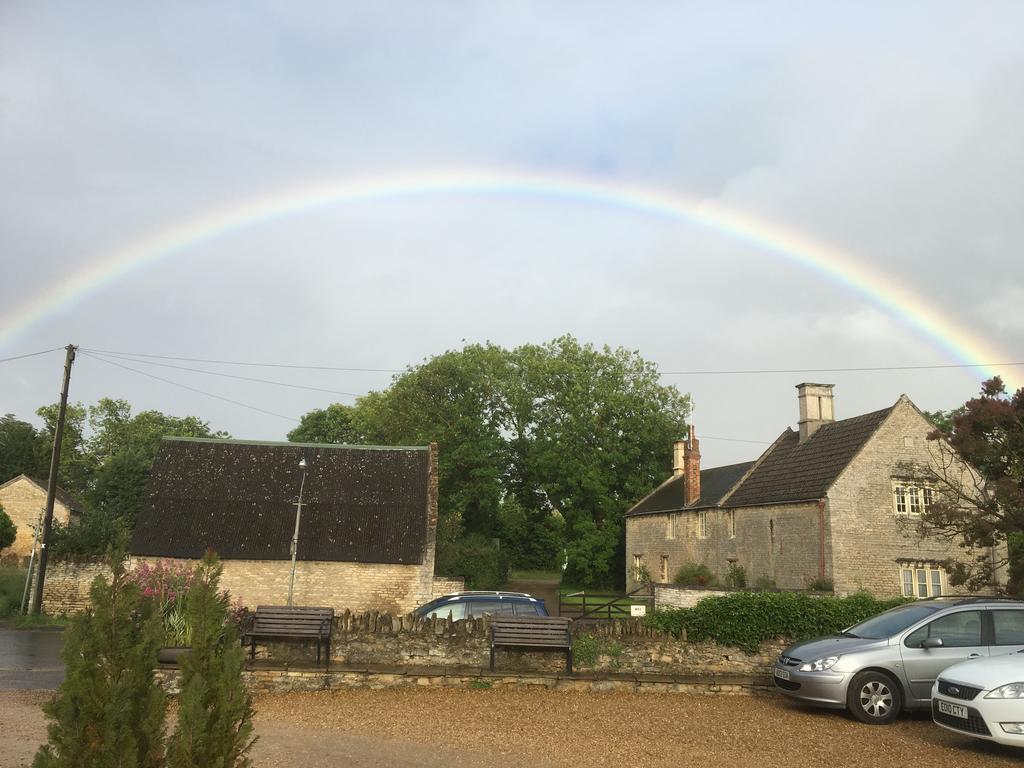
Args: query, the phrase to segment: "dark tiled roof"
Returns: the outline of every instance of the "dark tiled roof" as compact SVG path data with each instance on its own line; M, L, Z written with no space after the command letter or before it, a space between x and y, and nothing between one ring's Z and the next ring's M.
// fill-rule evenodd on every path
M295 524L295 505L301 481L300 459L305 458L308 468L304 489L298 552L299 560L399 563L421 563L425 547L430 453L425 447L386 448L165 438L157 455L147 493L128 551L133 555L197 558L210 546L224 559L290 560L290 544Z
M688 508L714 507L733 486L753 466L754 462L745 462L737 464L703 470L701 472L701 498ZM625 514L632 516L660 512L680 510L684 508L684 475L679 475L668 480Z
M892 410L891 406L882 410L822 425L804 444L799 444L799 433L787 428L751 474L725 503L727 507L789 502L823 498L829 488Z

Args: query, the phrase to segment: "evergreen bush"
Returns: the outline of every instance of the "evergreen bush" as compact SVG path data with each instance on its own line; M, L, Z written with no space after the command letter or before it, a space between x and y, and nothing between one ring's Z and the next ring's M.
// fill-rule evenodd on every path
M153 677L162 630L151 601L142 599L138 586L127 578L121 556L111 557L111 582L99 575L90 586L91 607L73 618L66 632L62 654L65 664L65 678L55 698L42 707L52 722L48 727L48 743L41 747L34 760L32 768L158 768L163 765L164 745L165 694Z
M192 631L190 653L183 658L177 727L168 742L167 768L246 768L252 764L247 754L254 743L251 699L242 682L241 674L244 663L244 650L240 645L227 593L217 591L222 567L213 552L208 552L198 567L184 600L185 615Z
M0 551L12 545L16 539L17 529L13 522L5 511L2 505L0 505Z
M692 608L658 610L646 618L646 624L679 637L685 629L689 642L711 641L753 652L765 641L786 638L796 641L835 633L878 613L906 602L906 598L879 601L866 593L859 593L845 598L815 597L795 592L738 592L704 599Z

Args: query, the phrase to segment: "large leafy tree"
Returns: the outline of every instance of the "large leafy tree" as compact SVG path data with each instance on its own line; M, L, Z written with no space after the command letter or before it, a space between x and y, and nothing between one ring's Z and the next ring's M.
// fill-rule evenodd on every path
M977 553L973 563L953 567L952 580L975 588L991 582L994 568L1006 562L1006 557L997 555L1004 543L1024 533L1024 387L1011 396L1000 378L996 377L983 383L980 394L952 412L929 415L938 426L933 434L935 462L925 472L926 478L938 491L934 502L921 514L922 524ZM970 468L964 467L959 459L966 461Z
M389 389L360 398L354 406L334 406L308 414L289 438L302 440L340 435L345 442L440 445L440 514L439 561L444 564L445 543L471 534L475 541L514 535L537 536L537 546L508 542L517 565L560 562L564 545L568 556L567 577L580 584L611 584L624 573L622 513L669 472L669 443L683 433L690 400L672 387L661 386L656 368L631 350L596 348L567 335L544 345L526 345L510 350L489 343L446 352L398 375Z
M23 473L36 479L46 477L49 465L49 457L46 453L46 445L43 436L29 423L19 420L12 413L0 417L0 484Z

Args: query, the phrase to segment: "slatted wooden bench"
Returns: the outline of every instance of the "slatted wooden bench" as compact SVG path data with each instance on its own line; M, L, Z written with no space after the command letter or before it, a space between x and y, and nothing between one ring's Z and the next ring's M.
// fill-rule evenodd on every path
M570 622L569 618L553 617L516 617L496 616L491 619L490 630L490 670L495 671L495 650L499 647L508 647L541 650L564 650L566 654L566 671L571 674L573 661L573 639L569 627Z
M255 613L251 616L242 638L242 644L251 643L251 658L255 658L256 638L316 639L318 665L321 658L321 642L326 644L326 667L330 664L330 639L334 614L334 608L286 606L258 606Z

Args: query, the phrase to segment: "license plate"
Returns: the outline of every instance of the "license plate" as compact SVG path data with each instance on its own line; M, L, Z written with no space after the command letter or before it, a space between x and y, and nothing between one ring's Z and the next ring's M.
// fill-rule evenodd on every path
M780 679L786 680L790 680L790 674L788 670L783 669L776 667L774 670L774 676Z
M938 703L938 708L939 712L959 718L964 719L968 719L967 708L964 706L950 703L945 701L939 700Z

